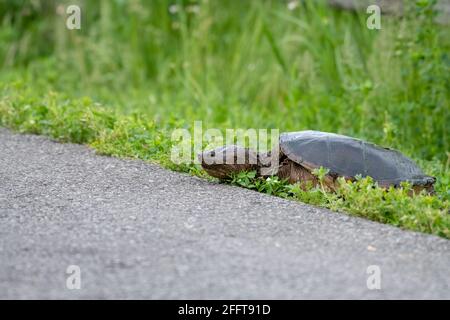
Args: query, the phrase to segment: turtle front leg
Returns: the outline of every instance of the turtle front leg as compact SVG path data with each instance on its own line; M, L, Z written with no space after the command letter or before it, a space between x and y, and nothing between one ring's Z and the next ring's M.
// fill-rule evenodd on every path
M278 171L277 176L281 179L286 180L290 183L293 184L297 183L306 184L310 182L314 185L318 184L318 179L306 169L300 165L288 159L282 160L282 162Z
M307 169L300 165L288 159L284 159L281 163L277 175L281 180L287 180L291 184L299 183L302 189L307 190L308 185L317 186L321 184L318 177L313 174ZM335 179L332 177L327 175L323 182L324 184L329 190L334 191L336 190Z

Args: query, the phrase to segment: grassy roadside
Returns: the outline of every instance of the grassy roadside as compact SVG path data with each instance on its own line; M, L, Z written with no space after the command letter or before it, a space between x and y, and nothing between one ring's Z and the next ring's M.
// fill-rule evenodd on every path
M205 173L197 165L175 165L170 160L170 152L172 145L169 132L180 123L167 123L163 126L138 113L127 115L109 110L87 98L72 100L55 92L50 92L45 97L30 95L24 83L17 82L12 85L0 85L2 92L0 103L0 125L22 132L44 134L60 141L87 144L94 148L99 154L140 159L160 164L167 168L205 177ZM262 192L319 206L407 229L433 234L450 239L450 204L448 191L450 187L448 164L444 167L438 162L426 162L428 172L437 175L438 180L436 197L425 194L409 197L410 186L406 184L402 188L385 190L377 187L370 178L360 179L353 183L342 181L337 193L329 193L323 186L311 187L305 191L297 185L290 185L274 177L263 180L255 178L254 172L244 172L231 179L232 184ZM319 170L316 174L321 180L326 172Z
M331 194L321 187L305 191L276 179L258 180L247 172L233 178L232 183L258 191L294 199L405 228L450 238L450 175L449 166L450 144L450 28L434 24L434 0L404 1L409 9L402 19L382 15L382 30L369 30L366 26L367 15L330 9L321 1L269 0L261 1L153 0L103 0L99 1L21 0L0 2L0 125L19 131L46 135L60 141L87 144L106 155L135 158L158 163L167 168L205 177L205 173L196 165L175 165L170 161L171 133L175 128L192 129L193 121L201 121L209 128L276 128L283 132L311 129L345 134L397 149L416 160L427 173L437 177L436 196L407 197L408 188L387 191L375 188L369 178L343 185L337 194ZM81 30L68 30L65 26L66 4L79 4L83 14Z

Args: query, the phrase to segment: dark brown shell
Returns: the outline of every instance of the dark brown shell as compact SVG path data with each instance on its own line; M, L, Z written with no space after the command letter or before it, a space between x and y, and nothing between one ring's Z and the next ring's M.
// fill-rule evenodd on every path
M351 179L358 175L365 177L370 176L382 186L392 185L397 186L403 181L408 181L415 185L431 185L435 182L435 178L425 175L421 169L411 160L396 150L381 147L374 144L350 137L336 134L317 131L299 131L301 132L283 133L280 137L280 147L281 153L285 155L291 160L310 170L320 167L328 168L332 176L343 176Z

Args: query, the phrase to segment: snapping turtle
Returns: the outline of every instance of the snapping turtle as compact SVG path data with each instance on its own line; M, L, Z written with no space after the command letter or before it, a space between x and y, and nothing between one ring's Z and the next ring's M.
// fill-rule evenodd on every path
M210 150L199 154L199 158L204 169L209 175L225 180L230 174L242 171L256 170L258 176L266 176L275 175L292 183L309 181L315 186L318 182L318 178L311 172L316 168L323 167L330 170L323 181L331 190L335 190L337 177L343 177L347 180L354 180L357 175L364 177L371 176L381 187L400 186L400 182L407 181L411 183L415 192L423 190L432 193L435 178L424 174L422 170L411 160L398 151L383 147L351 137L337 134L309 130L300 132L282 133L279 139L279 150L273 150L267 153L257 153L250 149L232 145Z

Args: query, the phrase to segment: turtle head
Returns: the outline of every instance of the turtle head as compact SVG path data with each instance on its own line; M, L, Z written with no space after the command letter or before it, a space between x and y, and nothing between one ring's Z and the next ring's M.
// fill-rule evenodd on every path
M238 173L242 171L247 171L256 170L258 167L258 158L256 152L252 151L247 148L245 148L233 145L218 148L200 153L198 155L199 160L204 170L211 176L221 179L226 179L230 177L230 175Z

